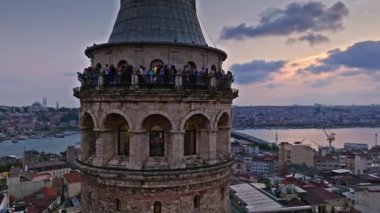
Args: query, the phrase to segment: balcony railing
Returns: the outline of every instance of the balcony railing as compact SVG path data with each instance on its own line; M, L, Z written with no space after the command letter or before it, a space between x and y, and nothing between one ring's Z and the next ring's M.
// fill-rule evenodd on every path
M123 88L124 89L173 89L190 89L203 90L211 89L223 91L232 91L231 86L234 80L233 74L214 74L184 75L180 74L170 75L140 75L135 72L129 75L125 74L117 75L109 75L93 73L78 73L78 79L81 83L80 91L91 89Z

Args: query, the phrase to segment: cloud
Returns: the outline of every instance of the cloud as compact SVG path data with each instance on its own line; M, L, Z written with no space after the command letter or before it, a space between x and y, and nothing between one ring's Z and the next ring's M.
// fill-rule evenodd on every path
M18 76L12 75L7 75L5 76L0 76L0 83L3 84L26 84L29 82L24 79Z
M321 79L319 79L315 81L310 83L310 86L314 88L319 88L327 86L333 83L335 82L333 81L337 80L333 77L329 77L331 78Z
M77 73L73 72L66 72L62 74L66 77L76 77L77 75Z
M260 83L265 81L269 79L274 74L280 72L282 68L286 65L287 61L272 61L256 60L250 61L252 62L241 64L234 64L231 66L231 70L235 73L235 78L237 83L239 84L243 84Z
M220 38L226 40L242 40L246 38L253 38L269 36L287 36L296 33L301 33L329 31L333 31L334 32L343 29L343 18L349 15L349 11L345 4L341 2L338 2L328 8L322 3L318 2L298 3L294 2L286 6L285 10L276 8L269 9L262 14L258 25L254 26L250 26L245 23L242 23L236 26L226 26L223 28Z
M291 44L295 43L296 42L308 42L310 46L314 46L319 44L329 42L330 40L329 38L323 35L319 34L308 33L308 34L301 36L297 38L289 38L287 42Z
M324 59L320 60L317 64L312 65L306 68L305 70L316 74L332 72L336 72L340 69L344 69L348 74L342 74L347 76L360 73L373 74L380 72L380 41L363 41L355 44L347 48L346 50L336 49L328 52L328 56ZM357 71L356 73L353 71Z

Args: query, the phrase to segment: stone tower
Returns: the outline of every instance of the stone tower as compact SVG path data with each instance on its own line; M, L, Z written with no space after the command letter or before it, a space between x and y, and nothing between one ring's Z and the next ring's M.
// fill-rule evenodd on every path
M123 212L144 213L175 212L182 213L203 212L218 213L229 212L229 175L232 162L230 154L231 101L238 96L238 91L231 88L233 80L232 74L222 71L222 63L227 57L226 53L218 49L209 47L205 40L197 17L195 0L121 0L121 8L108 43L93 46L86 49L85 53L91 60L91 66L78 76L82 87L74 89L74 95L81 100L80 116L82 133L81 146L81 154L76 163L83 173L82 194L82 212Z

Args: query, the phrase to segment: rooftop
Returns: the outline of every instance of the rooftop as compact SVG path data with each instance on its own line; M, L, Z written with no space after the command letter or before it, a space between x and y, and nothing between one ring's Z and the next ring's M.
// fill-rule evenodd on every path
M291 212L299 210L304 210L311 209L311 206L286 207L282 206L282 205L271 198L253 185L244 183L244 184L234 185L230 186L232 193L245 204L245 210L250 213L263 212Z
M203 46L207 45L200 26L196 11L196 5L195 0L173 0L169 1L165 0L147 0L143 1L127 0L121 0L121 6L111 35L109 39L109 43L137 42L146 43L144 42L163 43L179 43Z
M45 161L47 162L43 162L27 164L27 168L30 169L36 169L50 167L65 166L66 164L65 162L61 161Z
M69 172L71 173L64 174L64 178L69 184L74 183L80 183L81 181L81 175L79 173L75 172Z
M306 201L308 204L313 205L325 204L329 200L339 199L343 199L346 198L341 195L331 192L328 191L322 188L310 188L312 189L307 189L307 193L306 194L302 196L302 199Z

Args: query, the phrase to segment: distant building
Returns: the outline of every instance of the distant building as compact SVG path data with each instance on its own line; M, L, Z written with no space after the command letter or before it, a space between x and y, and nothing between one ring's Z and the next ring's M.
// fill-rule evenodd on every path
M23 160L24 162L22 163L26 164L35 163L39 161L40 157L40 153L38 151L32 150L30 151L25 151L23 154Z
M33 174L44 173L48 173L54 177L63 177L63 175L70 172L72 170L71 169L65 162L61 161L48 161L44 162L27 164L25 166L25 171L29 171L33 173Z
M7 177L7 186L9 194L10 195L16 198L21 198L37 191L43 187L51 187L51 175L49 174L41 174L33 175L29 172L25 172L20 168L14 168L10 170L10 174Z
M51 188L45 187L38 191L25 197L24 200L25 202L30 204L27 209L27 212L41 212L45 213L52 212L60 205L60 196L58 192Z
M41 103L36 101L36 102L33 103L28 109L29 112L37 112L46 111L46 109Z
M314 156L314 165L317 169L322 170L335 170L340 168L340 163L339 159L337 159L331 156Z
M81 189L82 183L81 176L79 173L75 172L71 172L66 174L63 176L63 194L66 205L78 207L79 201L79 197L81 193Z
M72 162L78 157L78 153L79 153L77 148L74 146L68 146L66 150L66 158L67 162Z
M286 212L299 213L308 212L311 210L311 206L307 205L295 206L286 206L274 200L272 196L267 193L262 189L258 187L253 184L243 183L245 184L234 185L230 186L231 196L232 212L258 213L261 212Z
M359 212L368 213L376 213L380 212L380 185L370 185L366 186L358 186L355 191L355 209L361 211Z
M354 175L361 175L367 172L368 171L368 167L371 165L370 160L368 160L366 156L356 155L352 155L354 156L347 156L346 159L346 169L347 169L351 170Z
M368 151L368 144L354 143L346 143L345 142L344 147L347 151Z
M269 174L273 172L274 168L274 158L271 156L257 156L253 157L251 165L251 169L250 169L252 173L261 174Z
M313 158L314 154L314 150L309 146L301 144L295 144L293 145L286 142L284 142L279 145L279 160L280 166L289 165L293 164L294 165L303 165L310 166L310 167L314 165L314 160Z
M303 201L312 206L313 210L313 212L333 212L333 211L337 212L338 210L342 210L347 206L349 205L349 200L343 196L326 190L322 188L309 188L311 189L306 189L306 193L302 198Z

